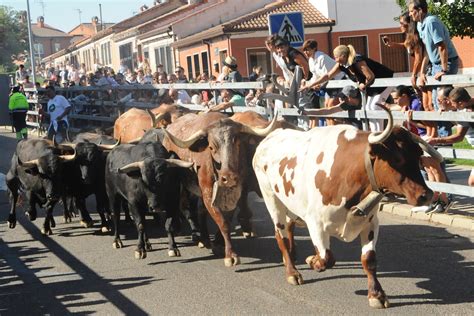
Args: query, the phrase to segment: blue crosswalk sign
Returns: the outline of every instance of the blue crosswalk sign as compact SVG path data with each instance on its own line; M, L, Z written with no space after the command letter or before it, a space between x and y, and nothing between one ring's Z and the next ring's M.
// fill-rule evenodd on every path
M270 34L274 34L276 33L287 40L291 46L295 47L299 47L303 45L304 39L304 29L303 16L302 12L288 12L284 13L270 14L268 17L268 22Z

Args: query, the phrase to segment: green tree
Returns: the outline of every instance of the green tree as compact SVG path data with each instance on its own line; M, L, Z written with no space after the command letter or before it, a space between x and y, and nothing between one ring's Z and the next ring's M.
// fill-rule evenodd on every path
M17 56L24 53L28 46L27 26L22 17L24 16L22 12L13 10L5 6L0 6L0 69L4 72L10 72L14 71L16 67L11 56Z
M462 38L465 36L472 38L474 37L474 3L470 0L428 0L428 12L439 17L449 30L451 36L458 36ZM395 0L397 4L401 7L402 12L407 12L409 0Z

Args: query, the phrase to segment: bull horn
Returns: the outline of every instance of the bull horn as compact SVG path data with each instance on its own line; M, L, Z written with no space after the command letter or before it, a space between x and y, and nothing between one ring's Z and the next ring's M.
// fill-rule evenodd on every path
M177 146L181 148L188 148L192 145L199 139L202 137L207 135L207 133L203 130L202 129L196 132L187 139L186 140L182 140L177 137L173 135L164 128L163 129L163 130L166 135L171 141L173 143Z
M427 153L436 160L440 163L444 161L443 157L434 147L429 144L419 136L409 132L414 142L419 144L423 151Z
M383 109L383 110L387 112L388 116L388 123L385 129L381 132L374 132L369 134L368 140L369 144L376 144L381 143L387 139L390 135L392 131L393 127L393 117L390 110L386 108L383 104L379 103L376 104Z
M134 162L126 165L120 168L118 168L118 173L127 173L129 172L141 170L144 166L144 161L137 161L139 162Z
M150 117L152 121L152 128L156 126L156 118L154 113L152 112L151 111L151 110L147 108L146 111L147 113Z
M178 167L187 168L191 168L194 164L193 162L189 162L178 159L174 159L170 158L169 159L165 159L165 160L171 168L172 167Z
M155 123L153 127L156 128L156 124L158 124L162 118L163 119L166 115L168 113L161 113L155 116Z
M119 137L119 138L115 144L110 145L104 144L100 144L100 142L97 146L102 150L111 150L115 148L116 146L120 145L121 139L121 137Z
M26 168L30 168L37 167L39 163L39 159L36 159L25 162L22 162L18 156L17 158L18 163L21 167Z
M59 155L58 158L62 161L71 161L75 159L76 157L76 152L74 149L74 154L70 155Z
M248 125L242 124L242 128L240 132L258 136L265 137L271 132L274 130L277 122L278 114L276 111L272 120L268 126L264 128L253 127Z

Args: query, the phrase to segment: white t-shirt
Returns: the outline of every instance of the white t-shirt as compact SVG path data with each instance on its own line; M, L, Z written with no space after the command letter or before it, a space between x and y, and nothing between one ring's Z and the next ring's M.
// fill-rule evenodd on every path
M329 72L333 68L336 63L335 60L326 54L320 51L316 51L313 56L309 58L309 69L313 75L310 81L312 83ZM344 77L344 73L340 72L332 79L340 80Z
M61 95L56 95L54 98L49 100L47 106L47 110L50 115L51 123L56 122L57 117L64 113L64 112L67 108L71 106L71 105L65 97ZM68 124L67 116L62 117L62 121L64 121Z
M177 92L178 94L176 102L178 104L191 104L191 98L188 93L184 90L178 90Z
M279 56L277 53L273 52L272 55L278 66L279 66L283 73L283 75L287 83L290 84L293 79L293 74L288 68L283 58L284 57Z

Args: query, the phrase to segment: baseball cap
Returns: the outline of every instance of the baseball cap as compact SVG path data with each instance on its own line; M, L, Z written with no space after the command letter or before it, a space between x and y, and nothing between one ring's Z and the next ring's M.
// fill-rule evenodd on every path
M339 97L344 98L349 98L347 97L356 98L361 98L361 95L360 90L352 86L348 85L349 86L345 86L338 94Z

